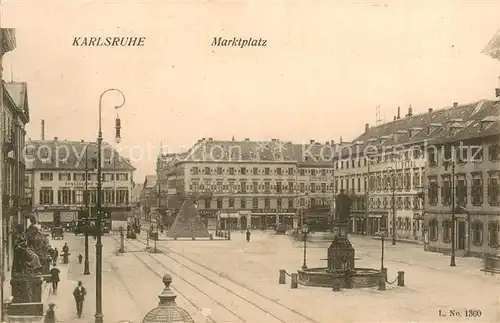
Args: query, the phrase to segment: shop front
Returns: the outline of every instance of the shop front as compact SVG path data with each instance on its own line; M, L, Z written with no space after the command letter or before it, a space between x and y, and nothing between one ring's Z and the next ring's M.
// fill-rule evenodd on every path
M269 229L273 229L278 224L282 223L288 225L292 228L294 221L294 217L296 214L296 209L255 209L251 211L250 228L255 229L262 229L260 230Z

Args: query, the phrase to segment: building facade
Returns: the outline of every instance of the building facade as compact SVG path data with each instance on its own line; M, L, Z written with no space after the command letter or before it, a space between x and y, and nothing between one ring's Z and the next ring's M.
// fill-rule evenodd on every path
M496 254L498 250L499 212L500 191L499 180L500 101L480 101L469 105L458 105L446 110L447 118L438 120L429 125L426 131L437 133L428 150L426 173L425 223L428 230L427 251L450 252L453 226L455 233L455 244L457 255L481 256L487 254ZM452 209L455 213L455 224L452 220Z
M97 198L97 144L92 142L59 140L56 136L54 140L36 141L28 142L25 149L25 159L29 165L26 181L31 180L32 194L32 211L41 224L49 226L68 225L84 216L87 211L87 201L90 214L94 215ZM102 156L102 193L101 198L103 210L112 222L112 229L125 225L131 211L131 192L134 185L133 178L134 167L110 145L103 143Z
M312 141L307 145L299 145L274 139L263 142L251 141L247 138L242 141L222 141L202 138L187 153L162 155L159 162L158 182L165 188L161 189L161 205L168 209L168 217L174 217L185 198L192 198L196 201L198 209L210 229L220 228L225 229L230 227L235 229L258 228L266 228L279 223L285 223L293 226L297 221L300 209L326 209L328 213L321 216L331 218L330 207L333 195L332 143L322 144ZM309 216L314 216L313 212L308 212Z
M423 179L425 175L425 160L422 153L427 137L422 133L423 125L428 122L426 116L413 114L411 106L404 118L400 117L400 107L393 121L374 127L370 128L369 124L365 124L365 131L352 142L342 143L335 164L335 180L339 190L343 190L352 198L352 204L350 226L350 232L357 234L375 235L384 229L389 236L397 239L414 240L423 240Z
M146 175L144 181L142 185L141 197L140 198L142 219L147 221L154 220L156 221L156 216L151 215L157 213L158 204L157 183L157 177L154 175Z

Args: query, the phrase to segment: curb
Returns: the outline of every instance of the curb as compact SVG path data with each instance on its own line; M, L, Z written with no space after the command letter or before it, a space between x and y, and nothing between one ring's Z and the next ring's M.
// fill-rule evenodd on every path
M422 245L423 247L424 243L422 241L416 240L402 240L396 239L396 242L405 244ZM372 237L373 240L377 240L379 241L382 239L379 237ZM388 242L393 240L390 238L386 238L385 241Z

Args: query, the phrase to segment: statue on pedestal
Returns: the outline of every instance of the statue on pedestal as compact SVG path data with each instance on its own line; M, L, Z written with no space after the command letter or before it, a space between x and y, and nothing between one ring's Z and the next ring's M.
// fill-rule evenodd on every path
M335 217L333 225L333 229L335 236L328 250L327 261L328 259L328 270L333 271L346 270L347 268L354 269L354 249L348 239L348 231L351 202L350 197L344 194L344 190L341 190L336 199Z
M25 233L21 225L17 226L13 234L14 252L13 257L12 276L11 283L12 289L13 303L35 303L41 301L41 285L42 281L43 265L47 260L47 253L49 249L48 238L40 232L36 225L36 220L32 218L30 226Z

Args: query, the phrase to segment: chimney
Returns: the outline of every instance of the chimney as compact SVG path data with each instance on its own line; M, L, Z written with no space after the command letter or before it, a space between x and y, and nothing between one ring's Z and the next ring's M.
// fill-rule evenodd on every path
M458 106L458 102L454 102L453 105L454 108Z
M335 145L335 141L333 140L330 141L331 146L334 146Z
M397 118L396 115L395 117L394 115L394 122Z
M340 136L340 144L344 143L343 142L342 136Z
M58 137L54 137L54 141L57 141L58 139Z
M398 106L397 113L397 119L400 119L400 106Z
M251 140L249 138L245 138L245 142L249 142Z
M209 141L212 141L214 139L212 138L208 138Z
M413 114L413 110L411 104L408 109L408 117L411 117Z
M365 132L368 132L369 128L369 123L365 123Z
M81 143L84 143L84 140L81 140Z
M316 141L313 139L312 139L310 140L310 144L312 144Z
M45 139L45 121L43 120L41 120L41 140L44 141Z
M431 109L430 107L428 110L429 113L432 113L433 111L432 107Z

